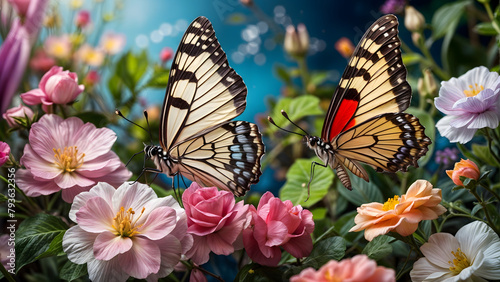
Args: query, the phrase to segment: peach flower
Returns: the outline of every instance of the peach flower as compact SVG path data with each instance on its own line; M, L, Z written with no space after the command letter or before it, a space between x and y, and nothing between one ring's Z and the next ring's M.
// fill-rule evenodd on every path
M345 259L339 262L334 260L331 260L316 271L312 267L303 270L302 272L297 275L291 277L290 282L314 282L343 281L354 281L358 282L367 281L372 281L389 282L396 281L395 276L395 272L393 269L377 266L376 262L370 259L365 255L357 255L353 257Z
M478 180L480 176L480 172L478 167L475 163L470 160L467 160L461 159L461 161L457 163L456 162L453 170L447 170L446 172L456 185L461 186L463 186L463 182L461 181L459 177L462 176L473 179Z
M372 203L364 204L356 210L358 213L355 218L356 225L349 230L355 232L365 230L364 237L369 241L380 235L386 234L392 230L403 236L407 236L415 232L420 221L436 219L439 215L443 214L446 210L440 203L442 199L441 190L433 187L431 183L425 180L416 180L409 188L406 194L400 197L396 195L383 204L379 203Z
M355 48L351 40L345 37L341 37L335 44L335 48L342 56L346 58L350 58L353 53Z

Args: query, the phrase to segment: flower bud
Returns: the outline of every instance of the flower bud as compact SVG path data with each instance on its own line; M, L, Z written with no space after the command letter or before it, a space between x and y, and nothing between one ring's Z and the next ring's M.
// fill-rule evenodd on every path
M405 17L404 22L405 26L409 31L414 32L421 32L425 24L425 19L423 15L412 6L408 5L405 9Z
M306 28L304 24L299 24L296 32L295 28L291 25L287 27L284 41L284 45L285 51L289 54L293 56L301 57L305 56L308 50L309 46L309 36Z
M83 81L84 85L91 87L99 83L101 77L100 77L99 73L95 70L90 70L85 77Z
M253 0L240 0L240 3L245 6L252 6L253 4Z
M461 161L457 163L456 162L453 170L447 170L446 172L448 175L453 181L457 186L463 186L463 182L460 180L460 176L462 176L476 180L478 180L480 176L480 172L478 167L475 163L470 160L467 160L461 159Z
M419 94L421 98L424 98L428 95L427 90L424 84L424 80L421 76L418 80L417 85L417 89Z
M437 82L435 78L430 69L426 69L425 71L424 69L424 74L423 81L424 79L424 84L428 92L431 96L436 96L438 92L438 87Z
M89 25L91 20L90 17L90 12L86 10L82 10L77 13L75 20L75 25L79 28L84 28Z
M15 118L20 118L25 119L26 117L31 120L32 119L34 114L32 110L30 108L21 104L17 107L11 108L9 109L2 115L3 117L11 128L16 128L20 126L18 122L17 122Z
M423 43L423 38L421 33L415 32L411 34L412 42L417 46L421 46Z
M0 166L1 166L6 163L9 159L10 153L10 148L8 144L0 141Z
M168 47L164 47L161 51L160 54L160 58L163 64L164 63L165 63L171 59L172 59L173 55L173 51L172 48Z

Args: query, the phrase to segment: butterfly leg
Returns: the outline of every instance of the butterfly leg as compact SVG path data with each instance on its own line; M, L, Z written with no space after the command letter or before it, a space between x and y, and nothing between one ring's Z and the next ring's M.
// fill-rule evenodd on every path
M325 168L328 166L328 161L327 164L324 164L313 161L311 165L310 178L307 187L308 195L305 201L306 203L310 196L310 185L313 179L314 171L314 167L317 165L321 166Z

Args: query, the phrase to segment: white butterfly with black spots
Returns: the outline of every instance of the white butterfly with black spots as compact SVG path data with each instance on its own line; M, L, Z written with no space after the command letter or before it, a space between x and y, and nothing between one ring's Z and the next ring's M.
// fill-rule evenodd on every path
M260 160L265 151L260 132L255 124L244 121L229 121L241 114L246 106L247 89L241 77L229 66L227 58L218 41L211 23L204 17L199 17L190 24L180 43L171 68L160 120L160 146L147 145L144 149L146 156L154 161L157 169L145 169L151 171L162 172L171 177L179 174L204 186L213 186L230 191L237 196L243 196L253 183L257 183L261 174Z

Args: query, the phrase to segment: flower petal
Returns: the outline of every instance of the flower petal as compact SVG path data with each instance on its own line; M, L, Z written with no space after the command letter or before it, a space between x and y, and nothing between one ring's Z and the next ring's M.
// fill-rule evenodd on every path
M113 200L113 210L118 211L122 207L126 210L131 207L135 212L140 211L147 205L149 201L157 199L157 196L152 189L148 186L144 184L137 182L130 182L122 184L116 191ZM149 210L144 211L147 213L152 212Z
M123 271L121 266L122 262L117 258L116 258L109 261L93 260L87 263L87 268L89 275L89 279L92 281L98 281L121 282L126 281L129 276L130 275Z
M182 244L176 237L169 235L156 242L160 248L161 256L161 263L160 270L156 274L152 274L147 277L147 281L158 281L158 279L166 276L170 274L174 269L174 268L179 262L181 258Z
M98 197L93 197L87 201L87 203L76 212L76 216L77 222L81 228L88 232L99 233L112 230L113 219L115 215L109 204L105 199Z
M76 212L87 203L87 201L94 197L100 197L104 199L107 203L111 203L113 196L115 192L115 188L108 184L109 183L99 182L90 191L86 192L81 192L75 197L69 213L69 216L72 221L76 222Z
M47 181L40 179L34 179L34 176L26 169L19 169L16 173L16 182L18 186L27 196L32 197L36 197L42 195L48 195L57 192L61 190L61 188L55 184L52 180Z
M106 231L98 235L95 241L93 248L94 255L96 259L101 260L109 260L120 254L122 254L128 251L132 248L133 243L131 238L116 235L111 232Z
M134 243L131 249L127 252L119 256L123 270L131 276L140 279L144 279L151 274L158 273L161 263L161 254L159 246L154 242L148 239L136 236L138 237L134 237Z
M421 246L421 250L424 255L429 261L431 263L439 267L449 269L449 261L451 261L455 258L451 252L453 251L456 252L460 245L457 239L453 235L446 233L437 233L430 236L428 242Z
M416 282L425 281L441 281L445 278L452 277L448 269L442 268L435 265L431 263L424 257L418 260L418 261L414 263L413 268L410 272L410 276L412 281ZM428 279L431 275L434 279Z
M147 219L140 229L141 235L152 240L158 240L164 237L170 233L174 229L176 225L176 211L169 207L158 207L151 212L147 218Z
M96 238L99 234L87 232L82 229L78 226L73 226L65 232L63 237L62 246L64 251L67 255L69 260L77 264L83 264L89 262L94 259L93 250L93 245Z

